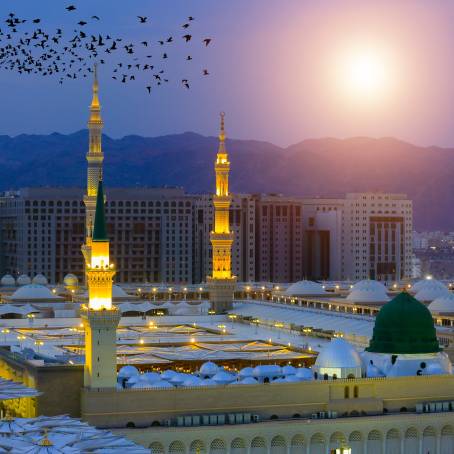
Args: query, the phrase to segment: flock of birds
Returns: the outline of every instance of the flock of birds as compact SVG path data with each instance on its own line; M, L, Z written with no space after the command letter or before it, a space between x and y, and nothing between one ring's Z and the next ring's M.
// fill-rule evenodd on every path
M66 81L86 77L93 72L94 63L110 67L112 79L123 84L145 79L145 88L149 94L156 87L169 82L170 78L166 66L173 45L179 40L185 46L192 42L199 41L199 46L208 47L213 40L209 38L195 38L190 30L195 17L189 16L182 26L179 35L167 36L156 41L146 40L138 42L129 42L122 38L106 34L92 33L88 31L89 27L102 19L95 14L88 19L79 20L75 29L68 36L61 27L50 33L43 28L41 18L27 19L20 18L14 13L9 13L5 21L6 26L0 27L0 69L15 71L20 74L32 74L56 77L61 85ZM189 76L180 77L177 82L184 88L190 89ZM151 20L146 16L137 16L138 25L149 24ZM76 14L77 8L74 4L65 8L67 13ZM201 68L201 75L207 77L210 73L206 68ZM193 60L193 56L186 53L184 58L188 63Z

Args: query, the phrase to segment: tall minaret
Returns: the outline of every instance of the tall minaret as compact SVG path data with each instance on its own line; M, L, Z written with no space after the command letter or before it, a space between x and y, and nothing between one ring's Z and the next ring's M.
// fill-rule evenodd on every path
M107 233L104 209L104 194L102 180L100 179L98 184L95 208L94 223L92 231L90 261L86 263L86 276L89 298L88 307L80 311L85 331L85 353L84 386L90 388L116 388L116 330L122 314L112 303L112 281L115 273L114 265L110 263L109 252L109 241Z
M215 210L215 215L214 230L210 234L210 238L212 245L212 276L207 278L212 309L217 313L222 313L232 308L234 288L235 290L236 277L232 276L231 267L231 252L233 241L233 232L230 231L229 218L229 214L231 202L231 196L229 192L229 180L230 164L225 144L225 127L224 122L225 114L221 112L221 127L219 137L219 147L215 163L216 183L216 193L213 197L213 203Z
M90 107L90 117L88 122L89 138L89 149L86 157L88 165L87 174L87 187L84 202L86 209L86 239L85 244L81 247L86 263L90 263L90 249L92 232L96 202L98 183L103 174L103 165L104 155L102 151L102 134L103 122L101 116L101 108L98 95L99 89L97 71L97 66L95 63L94 68L93 93L92 101Z

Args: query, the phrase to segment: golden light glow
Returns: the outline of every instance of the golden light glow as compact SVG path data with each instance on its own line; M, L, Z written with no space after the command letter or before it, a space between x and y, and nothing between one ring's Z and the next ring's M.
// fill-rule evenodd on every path
M93 310L111 309L112 307L112 302L111 298L107 298L93 297L94 298L90 298L89 305L90 309Z

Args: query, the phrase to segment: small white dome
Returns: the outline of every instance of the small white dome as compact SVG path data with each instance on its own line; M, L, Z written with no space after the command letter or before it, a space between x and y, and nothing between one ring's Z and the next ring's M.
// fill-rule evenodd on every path
M161 374L161 379L166 380L170 380L175 376L179 374L173 370L170 369L165 371Z
M211 362L205 362L200 368L199 373L201 376L208 377L212 377L218 372L219 368L215 363Z
M215 374L212 378L212 380L219 384L227 384L233 382L237 378L233 375L225 371L219 371L219 372Z
M282 374L286 376L295 375L296 375L297 369L293 366L289 365L285 365L287 366L282 367Z
M242 384L249 385L256 384L259 382L256 379L250 376L248 376L244 378L239 382L237 383Z
M55 295L44 285L32 284L28 284L22 286L15 291L11 297L11 301L20 300L22 301L27 300L51 300L59 297Z
M311 281L304 280L295 283L291 285L286 289L285 294L289 296L306 296L323 295L327 293L321 284Z
M428 282L436 282L440 284L440 282L436 280L432 279L427 279L427 278L418 281L410 287L409 292L415 294L421 290Z
M352 369L361 368L362 363L360 355L358 353L352 345L343 339L339 338L334 338L329 344L322 349L316 360L314 367L322 373L324 373L323 369ZM340 374L336 374L338 378L342 378Z
M36 275L35 276L32 280L32 283L35 284L42 285L46 285L48 284L48 280L47 279L43 274L40 273Z
M438 297L429 304L428 309L433 313L454 313L454 294L450 293L446 295Z
M242 369L241 369L238 374L240 378L252 377L253 375L253 368L251 367L246 367Z
M282 370L280 366L276 365L259 365L261 366L256 366L253 370L254 377L263 378L272 378L282 376Z
M26 285L31 284L31 280L29 276L24 274L21 274L17 279L17 284L20 285Z
M425 280L421 286L419 290L415 295L416 299L422 302L429 301L433 301L441 297L448 296L449 292L448 288L440 282L436 280Z
M202 381L203 380L198 377L193 375L189 377L188 377L184 380L183 385L185 387L198 386L200 385Z
M118 375L119 378L128 378L139 375L139 373L138 369L134 366L130 365L125 365L127 366L124 366L119 370Z
M361 302L376 303L385 302L389 301L386 288L383 284L377 281L373 280L365 280L357 282L352 288L350 292L346 299L354 303L363 303Z
M2 277L0 282L2 286L7 286L12 287L10 286L15 286L16 282L14 278L14 277L9 274L7 274Z
M65 286L77 286L78 284L78 277L73 274L70 273L64 276L63 282Z

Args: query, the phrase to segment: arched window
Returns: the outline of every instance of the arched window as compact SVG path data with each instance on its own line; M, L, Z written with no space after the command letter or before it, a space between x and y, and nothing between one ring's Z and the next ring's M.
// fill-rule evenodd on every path
M359 388L358 386L354 386L354 398L358 398L359 394Z
M349 388L347 385L344 389L344 398L347 399L350 397L350 393Z

